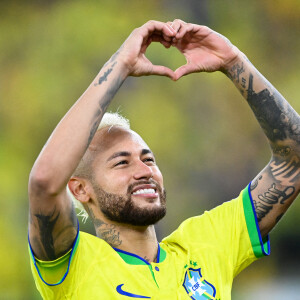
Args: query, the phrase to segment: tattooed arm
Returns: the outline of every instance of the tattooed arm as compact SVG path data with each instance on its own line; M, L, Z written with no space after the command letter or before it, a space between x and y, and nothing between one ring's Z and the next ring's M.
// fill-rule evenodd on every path
M238 88L250 106L255 116L267 137L271 147L271 151L272 155L269 163L258 175L253 181L251 187L251 191L262 236L265 236L277 223L299 193L300 183L300 118L298 114L283 97L255 68L241 52L236 59L229 65L225 72Z
M77 219L72 203L66 195L66 186L68 182L88 147L109 104L127 76L138 76L154 74L173 77L173 72L166 67L153 65L144 55L147 48L152 41L157 41L170 48L170 42L175 33L174 29L162 22L150 21L139 28L134 30L121 47L104 66L86 91L72 107L60 122L50 137L33 166L30 176L29 183L30 212L29 219L29 237L34 252L37 257L44 260L52 260L66 253L71 247L77 233Z
M268 234L285 212L299 193L300 183L300 120L299 116L282 96L255 68L244 55L223 36L206 27L193 24L188 24L180 20L176 20L171 24L178 33L173 40L173 44L183 53L187 60L187 64L177 69L175 79L190 73L204 71L209 72L222 71L232 80L249 104L266 135L271 147L271 161L254 180L251 186L253 199L262 237Z

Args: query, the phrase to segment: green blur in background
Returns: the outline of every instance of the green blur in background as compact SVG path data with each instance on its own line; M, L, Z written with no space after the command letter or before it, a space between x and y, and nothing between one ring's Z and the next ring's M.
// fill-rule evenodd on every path
M29 173L34 161L56 125L70 107L84 91L103 65L120 46L134 28L140 26L150 19L165 21L181 18L187 22L207 25L229 38L289 101L296 111L300 111L299 93L300 45L300 6L298 0L255 0L249 1L227 0L189 0L181 1L163 0L59 1L0 1L0 10L0 199L1 203L0 218L1 239L0 254L0 299L40 299L31 276L27 246L27 228L28 206L27 186ZM108 109L113 111L117 110L130 119L132 128L142 135L155 154L164 177L169 206L166 218L157 225L159 239L173 231L186 218L199 214L235 197L269 161L270 153L267 141L246 102L228 79L220 73L190 75L175 82L163 77L128 78ZM255 263L237 277L233 286L233 299L299 299L300 289L300 204L298 198L271 235L271 256ZM147 56L154 64L162 64L175 69L186 62L176 49L164 49L161 45L153 44L148 49ZM89 232L94 233L93 225L89 221L80 228Z

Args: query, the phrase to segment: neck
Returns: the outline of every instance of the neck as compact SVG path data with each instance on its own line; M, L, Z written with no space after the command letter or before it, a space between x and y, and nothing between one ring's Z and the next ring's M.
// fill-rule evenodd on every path
M155 262L158 248L157 243L157 239L155 230L154 225L146 226L136 226L125 224L117 223L107 219L103 216L97 217L93 215L91 216L95 227L97 237L98 237L104 240L113 247L122 250L135 254L143 258L149 262Z

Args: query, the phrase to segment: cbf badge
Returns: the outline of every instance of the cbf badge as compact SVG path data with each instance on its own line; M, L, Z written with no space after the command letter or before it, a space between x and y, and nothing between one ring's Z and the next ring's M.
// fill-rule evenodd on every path
M186 270L183 286L190 297L195 300L209 300L207 299L215 300L216 290L214 286L205 280L204 279L201 274L201 268L196 269L190 268Z

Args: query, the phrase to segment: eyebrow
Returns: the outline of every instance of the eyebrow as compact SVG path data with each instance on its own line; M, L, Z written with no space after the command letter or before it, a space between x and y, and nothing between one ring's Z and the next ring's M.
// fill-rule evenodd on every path
M110 156L107 160L107 162L118 157L124 157L122 156L126 157L131 156L131 153L127 151L119 151L121 152L117 152ZM149 149L142 149L141 151L141 155L149 154L150 152L152 155L152 151Z

